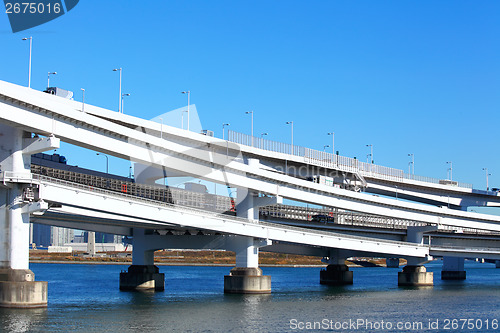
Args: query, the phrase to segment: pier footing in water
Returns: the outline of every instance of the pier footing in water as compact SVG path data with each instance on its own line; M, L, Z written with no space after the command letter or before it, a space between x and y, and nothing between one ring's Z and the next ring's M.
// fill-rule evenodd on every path
M326 268L320 271L320 284L329 285L348 285L353 284L353 272L349 270L348 266L344 264L329 264Z
M159 273L158 267L154 265L130 265L127 272L120 272L120 290L125 291L142 290L146 290L163 291L165 283L165 273Z
M43 281L34 281L34 273L28 269L0 269L0 307L15 308L34 308L47 307L47 295L48 293L47 282Z
M262 275L262 271L260 268L250 267L236 267L230 270L230 275L224 276L224 293L241 294L267 294L271 293L271 276Z
M398 286L433 286L433 273L426 270L425 266L417 265L408 265L404 267L402 272L398 272Z

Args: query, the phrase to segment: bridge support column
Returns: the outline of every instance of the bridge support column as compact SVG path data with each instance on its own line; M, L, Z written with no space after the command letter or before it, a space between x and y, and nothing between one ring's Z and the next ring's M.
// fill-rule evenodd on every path
M30 180L30 172L31 154L44 151L58 145L58 140L54 138L31 138L31 133L0 124L0 136L4 138L0 147L0 168L6 180L10 179L10 183L4 183L0 191L0 307L24 308L47 307L47 282L35 281L35 275L29 268L29 239L30 235L29 222L29 213L41 213L43 209L36 209L37 204L40 208L46 203L35 203L32 198L28 198L23 195L24 191L27 186L22 179Z
M252 237L234 236L227 240L227 250L236 252L236 266L231 270L229 275L224 276L224 293L249 294L266 294L271 293L271 276L262 275L262 271L258 266L258 258L259 248L272 244L269 240L257 239ZM244 188L238 188L237 195L237 216L253 220L259 220L259 206L269 204L268 201L274 199L270 198L261 198ZM251 159L247 162L250 166L254 166L258 165L258 160Z
M433 272L427 272L426 267L422 265L429 260L426 258L419 258L411 257L413 258L408 258L407 263L402 272L398 272L398 286L433 286ZM407 227L407 241L419 244L423 244L423 233L436 230L437 226L426 226L422 227Z
M142 291L146 290L163 291L165 283L165 277L164 273L159 273L158 267L154 265L154 249L150 249L148 245L148 236L153 236L149 230L134 228L133 233L133 242L132 265L129 267L127 272L120 272L120 290L125 291L130 291L137 290Z
M398 286L433 286L433 272L426 272L426 267L422 265L408 265L404 267L402 272L398 272Z
M320 271L320 284L327 285L348 285L353 284L353 272L349 270L348 266L345 263L346 256L340 255L340 250L331 251L330 257L321 260L329 265Z
M258 240L251 237L236 236L231 239L228 249L236 252L236 266L231 270L229 275L224 276L224 293L249 294L266 294L271 293L271 276L262 275L262 271L258 266L258 257L259 247L270 245L266 240Z
M466 280L466 272L464 269L464 258L452 257L443 257L443 265L441 273L441 280Z
M386 267L389 268L399 268L399 258L386 258Z

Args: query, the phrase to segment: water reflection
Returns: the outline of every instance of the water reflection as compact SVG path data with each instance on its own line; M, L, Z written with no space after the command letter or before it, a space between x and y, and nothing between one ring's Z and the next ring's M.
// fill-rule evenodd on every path
M33 327L38 326L40 322L46 319L47 312L47 308L42 308L38 309L0 309L1 327L5 328L6 332L18 333L31 332L33 331Z

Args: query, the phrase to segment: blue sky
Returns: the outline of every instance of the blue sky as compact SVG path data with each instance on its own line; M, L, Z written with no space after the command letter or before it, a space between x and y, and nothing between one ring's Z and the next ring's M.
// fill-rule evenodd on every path
M186 97L180 91L191 90L191 103L196 105L202 126L222 136L222 123L231 123L230 129L250 134L250 116L244 112L254 110L254 134L269 132L268 139L290 142L290 128L285 122L294 121L294 144L321 150L332 142L328 132L335 131L335 148L343 155L366 161L367 144L373 144L375 163L408 171L409 152L415 155L415 174L439 178L447 178L447 161L453 161L453 179L471 183L477 188L485 189L485 166L490 170L490 187L500 187L500 157L497 152L500 97L500 2L496 1L227 1L150 1L109 0L105 1L82 1L70 12L55 20L29 30L12 34L5 12L0 13L0 38L3 42L0 57L0 79L27 86L29 43L21 38L33 36L32 88L45 89L48 71L58 71L57 75L51 77L51 85L74 91L76 100L81 100L80 88L86 88L86 102L110 109L118 109L118 75L112 68L123 67L123 92L132 94L125 101L125 113L147 119L187 105ZM66 145L59 150L73 164L105 171L104 159L92 152L75 151ZM110 172L128 176L128 166L113 159L110 163Z

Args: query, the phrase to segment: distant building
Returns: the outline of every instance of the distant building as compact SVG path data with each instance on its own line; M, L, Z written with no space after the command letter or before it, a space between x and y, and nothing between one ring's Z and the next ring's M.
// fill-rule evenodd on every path
M122 236L104 233L99 232L95 232L95 243L122 243ZM88 232L84 232L83 237L83 242L86 243L88 242Z
M33 243L38 247L62 246L66 243L72 242L74 237L74 230L60 227L56 227L35 223L30 224L32 237L31 238L31 243Z
M37 247L49 247L51 244L51 226L40 224L34 223L30 223L32 238L30 243L34 243Z
M74 235L74 231L75 230L66 228L58 227L52 227L51 244L53 246L64 246L65 243L69 243L73 241Z

